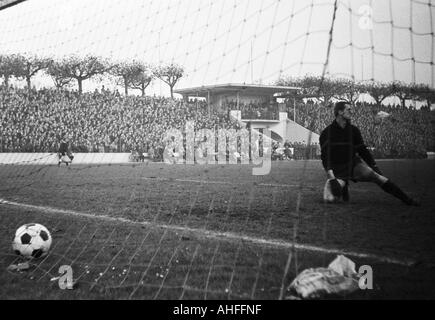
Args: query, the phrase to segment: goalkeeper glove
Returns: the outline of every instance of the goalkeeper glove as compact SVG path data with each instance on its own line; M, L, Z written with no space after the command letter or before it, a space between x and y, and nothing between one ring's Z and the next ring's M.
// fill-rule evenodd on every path
M342 193L342 188L340 184L337 179L331 179L330 181L331 191L333 195L333 196L338 198L341 197Z

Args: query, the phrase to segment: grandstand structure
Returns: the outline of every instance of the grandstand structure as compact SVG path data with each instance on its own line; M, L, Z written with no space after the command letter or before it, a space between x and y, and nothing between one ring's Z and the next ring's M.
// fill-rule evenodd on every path
M207 85L196 87L184 88L176 90L174 92L182 95L184 100L186 101L190 98L205 98L207 102L208 107L214 108L223 112L223 106L230 102L234 102L237 108L241 104L247 104L251 103L260 104L266 104L273 105L277 103L276 95L283 93L291 93L295 94L300 88L295 87L266 85L230 83L229 84Z
M209 114L212 109L220 113L228 112L234 119L247 125L253 130L269 129L272 135L272 139L278 142L306 143L308 135L311 134L314 141L318 141L319 135L313 132L292 120L288 118L287 108L283 98L290 99L296 95L301 88L296 87L253 84L227 83L229 84L207 85L198 87L182 88L173 91L183 96L183 100L187 102L191 99L205 99Z

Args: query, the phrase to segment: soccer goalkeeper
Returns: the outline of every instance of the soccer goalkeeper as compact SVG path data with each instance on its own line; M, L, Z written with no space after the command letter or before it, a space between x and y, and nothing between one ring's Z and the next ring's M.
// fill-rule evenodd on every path
M386 192L391 194L402 201L406 204L412 206L418 206L421 204L407 195L395 184L389 179L385 177L377 166L370 152L365 145L359 129L355 126L351 124L351 105L342 101L334 104L334 111L335 119L332 124L325 128L321 134L319 140L321 148L321 158L323 166L327 173L332 193L336 197L342 196L344 201L349 201L349 193L348 188L349 180L365 182L373 182L377 184ZM345 180L345 186L342 187L337 179Z

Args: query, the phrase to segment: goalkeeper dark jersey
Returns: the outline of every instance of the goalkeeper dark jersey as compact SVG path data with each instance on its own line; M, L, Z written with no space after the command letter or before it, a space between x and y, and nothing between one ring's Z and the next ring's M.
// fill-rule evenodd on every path
M63 155L67 153L68 151L68 143L64 142L66 141L61 141L60 146L58 150L58 153L61 153Z
M365 145L359 129L348 122L344 128L343 128L334 120L332 124L325 128L322 132L319 139L321 150L321 158L323 167L327 170L332 169L336 177L348 178L352 178L353 168L357 162L361 162L361 157L371 168L376 164L370 152Z

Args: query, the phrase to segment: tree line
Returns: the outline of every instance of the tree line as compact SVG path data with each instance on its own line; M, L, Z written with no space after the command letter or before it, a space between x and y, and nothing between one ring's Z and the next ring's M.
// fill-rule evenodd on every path
M279 79L276 83L277 85L298 87L302 88L298 93L297 97L300 99L308 97L314 98L318 98L326 104L330 102L332 98L343 100L354 105L361 94L369 94L379 106L388 97L395 97L399 98L404 108L406 100L413 100L426 102L429 107L435 102L435 89L425 84L406 83L399 81L386 82L374 81L355 81L343 78L333 78L307 75L303 77L286 77Z
M173 97L173 88L178 81L185 73L184 68L176 63L172 63L155 66L149 64L138 60L126 61L112 61L106 58L91 55L83 56L71 55L60 58L41 57L33 54L0 54L0 76L3 80L5 86L9 88L9 80L13 77L19 80L25 80L29 89L31 88L31 80L38 72L42 72L51 77L56 88L63 88L70 85L75 81L80 95L83 89L83 81L93 78L98 79L104 76L108 76L112 80L118 85L122 86L127 96L129 89L139 89L144 97L145 91L154 79L159 79L164 82L169 86L171 97Z
M60 88L72 85L73 81L77 83L78 91L81 95L83 88L83 81L93 78L97 79L107 76L117 84L123 87L127 96L129 89L138 89L144 97L146 89L154 79L159 79L169 86L171 96L173 99L173 89L179 79L185 75L185 71L183 67L175 63L165 64L154 66L138 60L126 61L112 61L106 58L90 55L82 57L75 55L71 55L60 58L41 57L33 54L0 54L0 76L7 87L9 86L9 80L13 77L17 79L26 81L28 88L31 88L31 79L39 72L43 72L52 78L55 87ZM278 80L276 85L302 87L296 98L301 99L305 97L317 97L326 104L333 98L344 100L350 103L354 104L361 94L369 94L379 106L388 97L394 96L400 99L402 106L405 106L406 100L424 101L429 106L435 102L435 89L425 84L406 83L399 81L388 82L370 81L357 82L349 79L341 78L335 78L307 75L303 77L285 77Z

